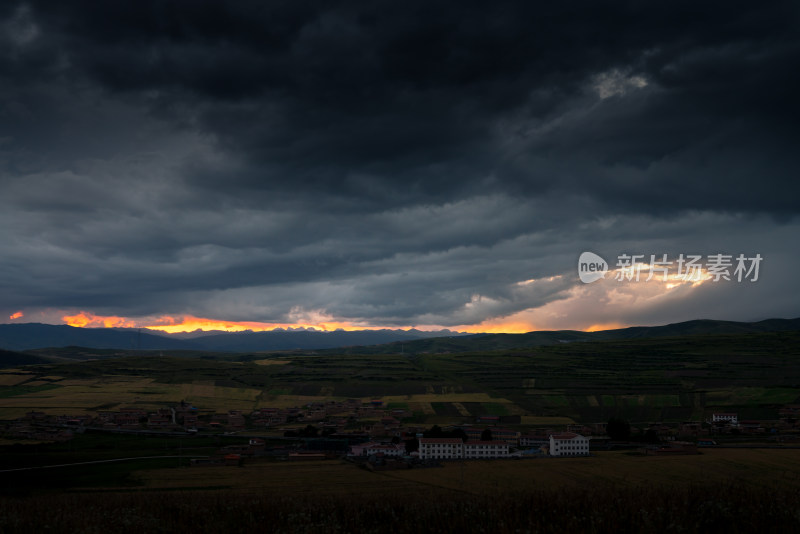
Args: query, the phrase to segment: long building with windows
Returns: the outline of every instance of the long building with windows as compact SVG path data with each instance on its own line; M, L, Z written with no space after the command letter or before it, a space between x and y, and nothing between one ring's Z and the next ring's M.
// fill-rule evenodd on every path
M490 441L468 441L463 444L463 458L468 459L482 459L505 458L509 457L509 445L506 441L500 440L494 440Z
M565 432L558 434L551 434L549 438L550 444L548 453L552 456L584 456L589 455L589 439L579 434L571 432Z
M500 440L482 441L470 441L464 442L459 438L419 438L419 459L488 459L509 457L509 443Z

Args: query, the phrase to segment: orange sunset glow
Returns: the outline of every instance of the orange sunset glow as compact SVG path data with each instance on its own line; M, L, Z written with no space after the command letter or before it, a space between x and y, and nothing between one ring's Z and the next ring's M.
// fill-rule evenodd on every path
M100 316L85 312L81 312L71 316L63 316L62 319L67 325L75 327L97 327L114 328L135 327L136 323L126 318L115 316Z
M313 323L274 323L247 321L228 321L216 319L187 316L176 317L168 316L160 316L156 318L134 319L115 316L104 316L82 311L74 315L66 315L61 318L66 325L77 327L107 327L144 328L168 333L189 332L198 330L235 332L250 331L267 331L275 329L304 328L311 328L324 331L343 330L377 330L387 328L382 327L359 325L348 322L329 321Z
M679 298L694 288L708 283L711 277L703 270L690 280L671 275L665 280L660 276L646 282L648 265L639 266L642 272L641 281L618 281L619 270L611 270L604 279L593 284L573 286L562 298L503 317L487 318L477 323L452 326L430 324L373 326L363 321L339 320L323 312L296 312L296 321L284 323L249 321L228 321L221 319L188 315L176 316L166 315L132 318L113 315L106 316L84 311L62 315L61 319L65 324L76 327L104 328L143 328L169 333L204 331L236 332L299 328L313 329L323 331L346 330L415 329L431 331L446 329L469 333L524 333L539 330L574 330L593 331L623 328L637 325L625 320L604 320L597 315L586 314L586 310L596 309L595 303L602 300L610 305L630 310L643 309L665 298ZM465 307L471 307L480 303L481 299L475 296ZM520 285L537 284L537 280L527 280ZM11 319L22 317L23 311L12 314Z
M95 328L144 328L169 333L190 332L198 330L209 331L241 332L246 331L267 331L276 329L309 328L324 331L343 330L347 331L393 329L401 329L438 330L448 328L455 331L475 333L525 333L534 329L530 324L519 322L486 321L476 325L463 325L446 327L439 325L426 325L372 326L343 321L330 321L311 323L274 323L247 321L230 321L190 316L175 317L169 316L160 316L154 319L134 319L116 316L104 316L82 311L73 315L65 315L61 318L68 326Z
M160 323L156 324L141 325L146 328L171 333L200 330L209 331L213 330L230 332L253 331L265 331L280 328L286 329L291 328L312 328L326 331L339 329L352 330L377 329L369 327L354 326L350 323L344 322L323 322L311 324L295 323L270 323L246 321L236 322L186 316L179 319L168 317L162 318L167 324Z

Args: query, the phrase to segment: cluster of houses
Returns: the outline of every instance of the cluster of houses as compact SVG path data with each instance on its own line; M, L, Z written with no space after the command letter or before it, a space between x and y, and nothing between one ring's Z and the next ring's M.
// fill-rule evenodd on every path
M311 437L296 430L310 424L322 437L345 443L337 452L358 456L402 457L406 455L405 443L421 434L425 428L408 424L413 414L403 409L387 409L380 400L347 399L338 401L314 402L301 407L264 407L248 413L238 410L217 413L202 411L186 402L153 410L132 406L113 411L100 411L95 415L50 415L37 411L30 412L20 419L6 423L4 436L51 441L70 439L73 432L89 428L110 430L169 431L187 432L210 431L228 432L257 431L265 435ZM421 459L478 458L505 458L523 451L533 451L554 456L580 456L589 454L589 435L595 448L606 436L606 423L569 425L559 429L539 429L523 433L515 428L503 428L500 416L487 415L475 418L475 426L459 427L464 439L422 437L416 450L410 450ZM648 429L662 444L660 454L686 453L692 449L678 440L687 438L697 445L703 440L726 434L755 434L793 431L800 429L800 405L786 405L779 409L779 419L765 424L759 421L740 420L735 412L714 412L707 421L649 425ZM258 446L252 444L244 455L258 455ZM483 434L486 428L491 428L491 439L486 439Z
M44 412L32 411L22 418L9 422L5 427L3 435L9 438L23 439L27 440L61 442L68 441L73 438L73 431L67 426L67 422L72 419L64 416L55 416L49 417Z
M421 433L412 434L404 431L396 434L393 440L368 440L376 437L367 433L329 434L329 438L352 441L346 453L351 457L367 459L369 469L391 469L406 468L410 465L403 459L415 458L421 461L440 460L499 459L524 456L524 449L534 449L538 455L547 455L553 457L574 457L591 455L590 438L574 430L583 430L592 433L598 430L605 430L605 424L588 426L582 425L569 425L566 431L541 430L524 434L516 430L498 427L472 427L460 428L465 437L426 437ZM264 455L270 453L262 439L251 439L249 444L224 446L214 458L196 461L195 465L238 465L242 458ZM668 440L642 447L642 452L647 455L675 455L698 454L698 447L716 445L715 441L706 437L698 437L696 442ZM303 412L297 408L279 409L266 408L253 413L252 419L270 425L305 419ZM736 413L714 413L707 422L718 430L742 425ZM328 458L334 456L330 451L310 451L286 450L289 460L311 460ZM321 404L315 408L320 415L324 410L327 421L331 414L338 414L344 406L332 404ZM400 427L398 420L376 412L374 406L369 406L370 416L380 415L382 421L394 427ZM683 423L681 430L690 431L701 429L701 423ZM415 449L408 449L407 446L416 435ZM800 410L786 407L794 414L800 415ZM488 428L492 439L483 439Z

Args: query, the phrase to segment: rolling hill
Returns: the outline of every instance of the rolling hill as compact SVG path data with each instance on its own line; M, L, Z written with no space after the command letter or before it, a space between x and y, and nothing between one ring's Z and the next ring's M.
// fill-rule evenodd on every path
M347 354L377 354L402 353L413 354L466 352L500 350L552 345L575 342L656 338L707 335L746 334L791 331L800 331L800 318L794 319L770 319L753 323L743 322L704 320L696 320L652 327L633 327L593 332L587 332L567 330L559 331L540 331L521 334L477 334L468 336L436 338L374 346L347 347L336 351ZM328 349L327 353L335 352Z
M83 328L62 325L53 325L34 323L21 324L0 324L0 349L19 351L56 347L79 347L99 349L138 350L171 350L241 352L326 349L345 346L382 344L401 340L408 341L434 336L457 336L462 334L448 331L428 332L416 330L393 330L389 329L354 331L275 330L262 332L214 333L210 335L191 337L183 335L173 335L141 329Z
M570 331L539 331L522 334L463 334L449 331L427 332L416 330L374 330L352 331L277 330L262 332L215 333L210 335L190 337L148 332L132 329L81 328L63 325L29 324L0 324L0 349L19 351L64 347L76 347L94 349L179 351L233 353L281 351L321 351L327 353L358 354L422 354L502 350L577 342L705 335L746 334L788 331L800 331L800 318L794 319L771 319L753 323L709 320L697 320L652 327L635 327L594 332ZM110 357L113 353L101 356Z
M34 355L4 350L0 350L0 368L10 368L27 365L32 365L36 364L49 363L49 359Z

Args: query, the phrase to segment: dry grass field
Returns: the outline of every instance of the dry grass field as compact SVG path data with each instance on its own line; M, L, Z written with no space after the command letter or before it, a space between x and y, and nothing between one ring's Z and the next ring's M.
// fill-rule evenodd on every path
M32 374L23 373L19 372L15 373L3 372L5 373L0 373L0 386L14 386L25 382L36 376Z
M303 496L344 495L407 494L422 486L417 481L386 477L338 460L321 461L277 462L270 461L254 462L241 467L193 467L140 471L134 476L144 484L143 489L150 490L161 489L222 488L253 492L278 493L284 495Z
M291 359L263 359L261 360L254 360L253 363L260 365L285 365L291 363Z
M71 415L94 414L99 410L112 410L127 406L135 406L150 410L177 403L183 400L194 404L202 409L222 412L234 409L251 410L256 407L258 397L263 392L259 389L216 386L206 381L197 381L187 384L167 384L155 382L153 378L126 375L122 376L105 376L101 378L55 380L45 381L39 380L0 385L32 387L51 384L59 387L38 391L24 392L11 396L0 398L0 418L17 418L32 410L42 411L55 415L67 414ZM5 374L0 377L9 382L14 375ZM32 374L24 379L34 378Z
M800 489L800 450L752 449L709 449L700 455L667 457L635 456L619 452L598 453L595 457L577 458L449 462L440 468L371 472L341 461L278 462L256 461L240 467L201 467L139 471L136 476L146 490L220 488L290 495L373 495L377 493L406 494L412 491L435 490L443 494L464 493L479 495L512 494L528 491L592 488L598 490L623 487L680 487L702 484L720 484L731 483L757 487L792 487Z
M499 492L515 492L549 488L605 488L627 486L631 487L655 485L682 486L701 483L716 484L733 482L762 487L774 485L800 487L800 450L740 449L707 449L700 455L675 456L671 457L635 456L619 452L598 453L595 457L579 458L544 458L531 460L473 461L446 464L443 469L427 469L387 472L386 476L427 485L479 494L491 494Z

